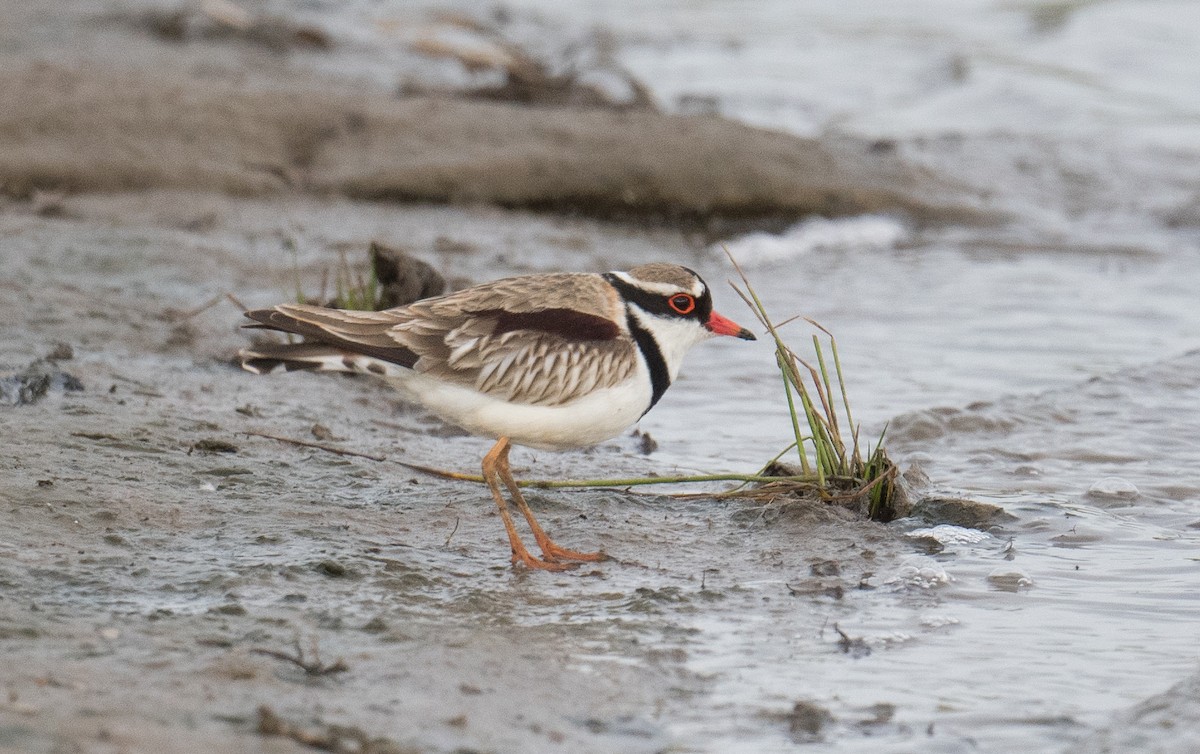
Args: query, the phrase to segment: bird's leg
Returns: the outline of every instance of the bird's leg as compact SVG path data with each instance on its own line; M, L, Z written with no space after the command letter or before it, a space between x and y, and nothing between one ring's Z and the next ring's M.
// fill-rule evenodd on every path
M498 477L503 481L514 501L526 519L546 561L556 561L560 559L579 561L599 561L607 559L607 555L602 552L584 553L564 548L553 542L540 526L534 516L511 473L508 458L510 446L504 437L504 446L495 459ZM495 447L489 456L497 451Z
M497 479L502 479L499 469L503 458L503 467L507 475L507 454L511 444L508 438L502 437L497 443L484 457L482 463L483 476L491 491L509 538L512 552L512 560L514 564L520 563L530 568L550 570L564 570L569 565L544 561L533 556L523 544L517 532L512 518L500 489ZM525 501L521 500L522 508ZM507 479L512 479L510 473Z

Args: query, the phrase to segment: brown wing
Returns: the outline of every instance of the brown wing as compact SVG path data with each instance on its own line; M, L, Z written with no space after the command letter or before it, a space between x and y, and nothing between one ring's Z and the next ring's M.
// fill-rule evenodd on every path
M598 388L613 386L631 377L637 366L636 346L623 332L624 311L615 293L598 275L560 274L502 280L383 312L352 312L289 304L246 314L262 326L301 334L313 340L394 363L510 401L538 405L561 405Z

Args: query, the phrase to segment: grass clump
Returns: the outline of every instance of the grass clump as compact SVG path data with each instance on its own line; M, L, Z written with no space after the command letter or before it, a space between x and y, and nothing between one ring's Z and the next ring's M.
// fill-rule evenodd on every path
M340 256L334 279L334 296L332 300L332 308L368 311L373 311L379 309L380 295L380 286L373 266L364 274L361 269L352 268L343 252Z
M306 296L301 280L298 260L292 246L295 283L294 299L297 303L314 304L331 308L364 311L375 311L380 308L381 298L381 288L374 265L370 265L366 271L350 264L344 251L340 253L338 263L333 272L332 289L332 296L329 295L330 281L330 272L328 268L322 271L319 291L316 296Z
M871 519L886 521L896 517L895 505L897 469L887 456L883 443L884 431L875 442L864 449L860 442L860 426L854 423L836 340L828 330L812 319L803 318L819 331L811 336L816 365L802 358L781 337L779 329L796 318L775 324L735 258L729 255L744 287L732 286L774 340L775 356L781 376L795 441L768 463L760 473L767 474L785 456L794 450L798 458L800 475L812 478L815 490L827 496L850 492L856 497L865 496L866 512ZM825 336L833 367L832 377L821 336Z

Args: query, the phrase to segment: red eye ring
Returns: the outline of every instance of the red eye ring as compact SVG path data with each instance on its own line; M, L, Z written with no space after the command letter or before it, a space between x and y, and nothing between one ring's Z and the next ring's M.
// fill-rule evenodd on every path
M695 307L695 301L694 297L688 294L676 294L669 299L668 303L672 310L681 315L687 315L694 311Z

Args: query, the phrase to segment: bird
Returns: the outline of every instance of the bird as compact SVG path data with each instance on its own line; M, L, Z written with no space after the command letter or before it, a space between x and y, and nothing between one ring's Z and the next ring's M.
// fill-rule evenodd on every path
M750 331L714 311L710 288L695 271L677 264L650 263L608 273L560 272L508 277L382 311L341 310L303 304L287 304L245 312L247 326L303 336L303 342L257 344L238 352L243 368L260 375L281 369L364 373L389 382L407 402L417 403L444 421L496 442L482 460L482 470L509 539L513 565L555 571L608 557L604 552L580 552L559 546L540 527L512 475L508 459L512 444L547 450L563 450L590 446L620 435L654 407L677 377L684 355L696 344L719 335L755 341ZM502 484L523 516L542 554L539 559L522 542L501 490Z

